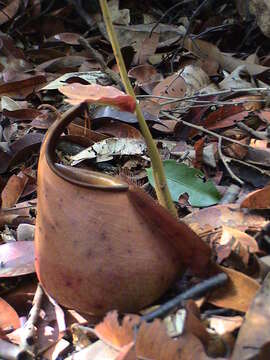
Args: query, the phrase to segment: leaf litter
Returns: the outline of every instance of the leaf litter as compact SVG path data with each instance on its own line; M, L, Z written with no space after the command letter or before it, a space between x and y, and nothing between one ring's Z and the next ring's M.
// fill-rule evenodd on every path
M155 199L154 182L149 155L134 112L136 101L124 93L115 64L111 48L97 2L24 1L11 0L1 3L0 65L1 69L0 172L1 209L0 214L0 358L15 359L26 354L31 358L58 359L181 359L212 359L269 358L269 343L266 330L269 326L269 269L267 258L269 254L269 95L269 32L260 12L267 18L270 13L263 0L253 1L244 9L240 2L208 2L187 2L183 7L172 1L146 4L131 1L125 6L119 1L109 1L109 6L135 92L162 158L167 179L181 221L177 227L170 217L150 202L145 192ZM110 174L127 182L132 190L129 196L136 210L147 224L174 246L174 251L180 254L189 271L168 287L167 292L153 303L135 314L118 314L113 307L103 318L80 314L70 316L71 309L62 308L37 286L33 239L36 219L37 173L40 146L48 129L55 124L70 104L89 103L63 132L55 154L56 161L77 171L81 168ZM203 267L213 277L226 273L230 281L215 290L211 289L173 307L149 321L145 317L196 286L204 283ZM59 256L59 270L65 253L64 248ZM82 47L82 36L91 47ZM113 223L122 215L114 214ZM30 346L26 338L33 339ZM116 280L115 287L121 293Z

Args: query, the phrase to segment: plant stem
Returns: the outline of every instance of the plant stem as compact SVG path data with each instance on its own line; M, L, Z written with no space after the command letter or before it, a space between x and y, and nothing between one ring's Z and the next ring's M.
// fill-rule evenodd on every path
M147 125L144 118L142 111L138 103L136 103L136 113L141 130L146 142L151 160L152 165L155 184L155 188L158 200L161 205L168 209L173 216L177 217L177 212L174 204L168 187L166 178L162 162L160 158L158 150ZM135 92L134 94L133 88L129 80L120 48L116 34L114 30L107 2L107 0L100 0L100 4L102 11L104 20L117 63L124 86L127 93L132 96L136 99Z

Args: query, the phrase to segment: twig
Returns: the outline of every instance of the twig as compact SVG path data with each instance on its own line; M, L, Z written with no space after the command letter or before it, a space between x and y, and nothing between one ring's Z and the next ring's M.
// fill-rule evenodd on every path
M171 197L167 182L165 173L161 159L156 145L153 139L150 131L146 123L141 109L138 103L136 103L136 113L140 127L142 133L145 139L148 149L151 160L152 165L155 184L155 188L158 200L161 205L168 209L173 216L178 218L177 211ZM114 53L118 66L121 75L122 81L125 87L127 93L132 96L135 100L136 98L134 91L129 80L122 55L119 44L112 22L110 13L107 2L106 0L100 0L100 4L102 11L104 20Z
M182 41L182 46L180 47L184 47L184 43L186 39L186 38L189 34L191 29L191 27L193 24L194 19L199 15L201 11L210 0L204 0L196 9L193 13L189 20L189 23Z
M162 305L156 310L145 315L140 318L140 323L144 321L148 322L160 317L164 317L165 316L179 306L185 300L202 296L206 293L218 287L223 285L227 282L228 278L227 274L223 273L214 276L208 279L203 281L184 292L176 296L176 297Z
M227 189L225 193L219 203L219 204L223 204L234 203L238 196L239 195L240 187L234 184L231 184Z
M226 168L231 177L241 185L245 184L244 183L241 179L234 174L229 165L228 162L230 162L230 160L228 160L227 156L225 156L222 152L222 139L221 136L218 140L218 150L219 156L221 160Z
M156 23L151 30L149 37L153 36L152 35L152 34L157 27L171 11L175 10L176 8L180 6L194 1L195 0L184 0L177 3L171 7L166 11L165 12Z
M162 105L165 105L170 104L176 102L184 101L192 99L202 98L212 96L227 95L232 93L253 92L270 92L270 87L262 87L260 88L243 88L241 89L237 88L233 88L214 92L205 94L196 94L194 95L181 98L176 98L163 96L151 95L137 95L137 99L144 98L155 98L166 99L170 101L162 103ZM254 101L252 100L247 100L250 101Z
M7 341L0 339L0 359L5 360L33 360L33 356L27 352L28 351L22 349L18 346Z
M21 345L22 349L34 354L35 352L34 346L35 342L36 332L37 332L36 325L39 315L41 308L44 292L40 284L39 284L36 291L33 301L33 305L31 311L30 309L29 317L26 323L25 324L21 338Z
M90 52L94 59L100 64L103 71L110 77L112 81L121 87L121 90L123 87L123 83L122 85L121 79L118 74L110 69L106 64L101 54L88 43L87 40L82 37L81 36L78 40L81 45Z
M200 131L215 137L218 139L221 138L224 140L240 145L247 148L252 148L253 150L252 146L245 144L241 143L241 142L222 135L216 133L210 130L206 129L202 126L193 124L178 118L172 115L167 113L167 111L163 110L165 111L161 111L161 115L162 115L169 118L173 120L175 120L182 124Z
M236 126L241 129L245 131L249 134L250 134L254 137L258 139L265 140L266 140L270 141L269 137L268 137L266 132L264 131L257 131L249 127L245 124L241 122L237 123L236 122Z

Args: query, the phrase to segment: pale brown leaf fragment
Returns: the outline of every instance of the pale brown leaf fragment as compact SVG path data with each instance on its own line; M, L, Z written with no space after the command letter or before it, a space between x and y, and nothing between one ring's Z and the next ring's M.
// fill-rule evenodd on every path
M270 309L269 305L270 299L270 274L268 274L263 283L260 289L257 293L246 316L244 323L240 330L234 350L232 356L232 360L245 359L253 359L257 358L262 359L267 359L265 358L257 357L259 352L264 345L269 342L270 324Z
M246 275L242 273L229 268L221 267L224 272L229 276L229 280L226 285L212 292L208 300L212 304L216 306L221 307L232 309L239 311L246 312L248 309L257 291L259 290L260 286L256 281Z
M23 173L22 172L17 175L13 175L11 176L2 192L1 196L2 202L2 208L10 208L12 207L16 204L24 190L29 178Z

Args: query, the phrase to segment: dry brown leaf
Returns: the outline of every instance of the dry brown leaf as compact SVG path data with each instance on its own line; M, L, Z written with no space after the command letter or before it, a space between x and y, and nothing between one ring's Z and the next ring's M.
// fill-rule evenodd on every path
M83 85L79 83L72 83L72 84L60 87L58 90L69 98L66 101L73 105L79 104L83 102L96 103L116 106L124 111L128 111L133 113L135 111L136 103L135 99L131 96L126 94L114 87L110 86L103 86L96 84L87 85Z
M217 334L222 335L223 335L229 332L230 333L241 327L241 326L243 322L243 317L239 316L228 316L212 315L207 319L209 323L209 327L214 330Z
M229 281L223 287L218 289L211 293L210 297L208 298L208 302L216 306L221 307L232 309L238 311L246 312L248 309L257 291L259 290L260 286L256 281L246 275L242 273L229 268L221 267L224 272L228 275Z
M268 274L263 283L252 303L246 315L244 323L240 330L232 356L232 360L245 359L266 359L266 357L257 357L260 350L265 344L269 342L270 322L270 309L269 305L270 299L270 274Z
M4 299L0 298L0 331L3 331L11 329L16 329L20 327L20 320L18 315L16 312Z
M134 62L139 64L143 64L147 62L150 56L154 55L156 51L159 41L159 34L155 32L154 32L150 35L152 36L147 37L141 42L140 47L135 57Z
M19 8L20 4L20 0L12 0L10 1L9 1L8 5L4 7L4 8L0 10L0 25L1 25L12 19L16 14ZM2 6L2 3L1 4Z
M185 222L199 235L203 235L205 231L218 228L224 225L244 231L248 229L257 231L261 229L266 223L265 219L262 216L255 214L244 213L237 204L226 204L222 205L218 205L204 209L202 209L187 216L182 219Z
M2 208L10 208L14 206L16 204L24 190L29 178L22 172L21 172L17 175L12 175L9 179L1 194L2 204Z
M82 136L86 137L90 140L97 142L101 141L109 137L109 136L103 134L92 130L75 123L72 122L68 127L68 131L70 135L78 136Z
M221 237L217 242L218 246L216 250L218 257L217 261L220 263L227 258L230 254L232 252L239 257L240 257L246 267L248 264L250 253L254 253L259 251L258 245L255 239L249 235L237 229L226 226L222 226L222 233ZM224 251L221 250L225 248L229 249L224 257Z
M166 360L170 359L175 360L188 360L199 359L204 360L209 359L206 355L200 342L193 334L185 334L178 340L171 339L167 334L165 325L160 320L156 319L152 323L148 324L144 322L140 326L136 335L135 354L130 352L131 348L127 353L128 357L122 357L122 359L136 360L137 359L162 360ZM108 313L103 322L95 327L95 333L101 340L117 349L117 350L122 351L124 346L129 345L135 341L134 325L139 323L139 317L132 315L125 316L121 326L118 322L117 312Z
M119 122L107 122L97 128L98 131L107 135L113 136L119 138L128 138L139 139L143 139L143 137L139 130L138 130L130 125Z
M203 40L195 39L190 39L186 38L184 44L185 48L200 58L214 60L218 62L221 68L231 72L241 65L245 65L246 69L250 75L256 75L266 71L270 71L270 68L265 66L255 64L251 64L247 62L222 53L216 46Z
M2 265L0 269L0 277L8 277L19 276L35 272L34 259L34 241L16 241L0 245L0 262Z
M241 208L258 209L269 209L270 207L270 186L268 185L262 189L256 190L248 194L246 198L243 200L241 204Z
M128 75L130 77L136 79L137 82L139 86L157 81L160 81L162 78L162 74L158 73L155 67L149 64L145 64L143 65L139 65L129 70Z
M161 96L177 98L182 98L185 96L190 96L199 90L209 85L210 81L208 76L202 69L198 67L193 65L189 65L177 72L169 76L163 80L157 85L153 88L153 95L157 96ZM173 104L164 105L162 108L163 110L168 109L172 109L176 107L178 103L171 103ZM165 101L164 99L154 99L155 102L161 103Z
M35 88L39 85L43 84L47 81L46 80L45 76L39 75L35 75L22 80L14 81L9 82L0 84L0 95L10 95L8 96L15 95L16 97L20 96L21 97L25 97L31 93L32 93Z

